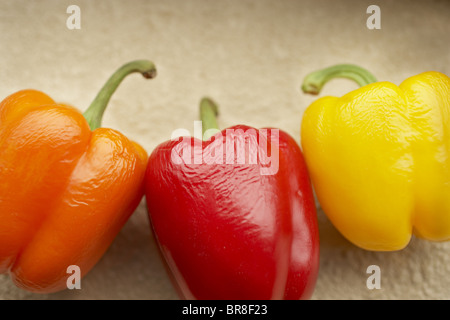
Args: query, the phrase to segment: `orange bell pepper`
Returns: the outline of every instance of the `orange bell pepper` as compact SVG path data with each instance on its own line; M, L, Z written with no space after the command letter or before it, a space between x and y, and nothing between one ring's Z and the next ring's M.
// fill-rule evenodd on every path
M143 60L129 63L120 68L108 81L84 114L69 105L56 103L44 93L33 90L25 90L12 94L0 103L0 273L9 273L17 286L33 292L44 293L59 291L66 288L68 276L68 266L78 265L82 277L98 262L124 224L136 208L143 196L143 180L148 156L143 148L114 129L100 128L102 115L112 94L123 79L132 72L141 72L147 79L156 76L154 64Z

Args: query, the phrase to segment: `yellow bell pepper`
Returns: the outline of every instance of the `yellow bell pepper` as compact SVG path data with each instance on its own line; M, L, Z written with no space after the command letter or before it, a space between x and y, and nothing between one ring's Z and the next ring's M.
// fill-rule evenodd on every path
M318 200L330 221L352 243L364 249L376 251L392 251L402 249L408 245L412 235L432 241L450 241L450 77L438 72L425 72L407 79L398 86L388 82L379 82L367 71L354 65L338 65L311 73L305 79L302 88L305 93L318 94L326 82L337 77L345 77L355 81L362 87L339 98L328 96L318 99L309 106L303 115L301 131L301 141L304 154Z

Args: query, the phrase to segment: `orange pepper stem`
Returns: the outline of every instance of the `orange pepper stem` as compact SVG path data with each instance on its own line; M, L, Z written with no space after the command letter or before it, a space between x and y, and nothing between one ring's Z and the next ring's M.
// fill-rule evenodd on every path
M209 98L203 98L200 103L200 118L202 122L203 140L209 140L219 128L217 121L218 109L217 105ZM214 129L216 130L209 130Z
M329 81L335 78L346 78L354 81L362 87L371 83L377 82L377 79L368 71L358 66L349 64L341 64L333 66L313 72L307 75L304 80L301 88L304 93L312 94L316 95L319 94L325 84Z
M156 77L156 68L153 62L145 60L137 60L128 63L119 68L108 80L98 94L89 107L84 113L83 115L86 119L92 131L100 127L102 122L103 115L110 99L112 95L125 77L131 73L138 72L142 74L145 78L150 79Z

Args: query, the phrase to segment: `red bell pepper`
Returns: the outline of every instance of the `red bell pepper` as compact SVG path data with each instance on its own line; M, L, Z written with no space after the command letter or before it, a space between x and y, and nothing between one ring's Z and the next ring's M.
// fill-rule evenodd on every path
M154 150L149 159L146 175L146 196L149 215L154 234L180 297L186 299L237 300L260 299L308 299L312 295L318 273L319 261L319 243L315 204L309 177L301 151L295 140L286 133L277 129L256 129L246 126L235 126L222 131L217 130L213 138L205 137L216 124L215 119L217 108L210 99L202 99L201 114L204 134L204 141L191 137L183 137L162 143Z

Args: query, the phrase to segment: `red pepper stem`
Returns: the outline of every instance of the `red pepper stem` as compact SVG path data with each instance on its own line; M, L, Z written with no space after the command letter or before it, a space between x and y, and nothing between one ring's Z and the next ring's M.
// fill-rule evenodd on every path
M312 94L316 95L319 94L324 85L329 81L335 78L346 78L354 81L362 87L371 83L377 82L377 79L368 71L358 66L349 64L340 64L310 73L305 78L301 88L304 93Z
M156 77L156 70L155 66L152 62L145 60L137 60L128 63L119 68L108 80L99 92L87 110L83 114L87 121L92 131L101 127L102 119L110 98L125 77L131 73L138 72L142 74L145 78L150 79Z
M200 103L200 118L202 122L203 140L208 140L220 129L217 122L218 108L214 101L209 98L203 98ZM209 130L214 129L216 130Z

